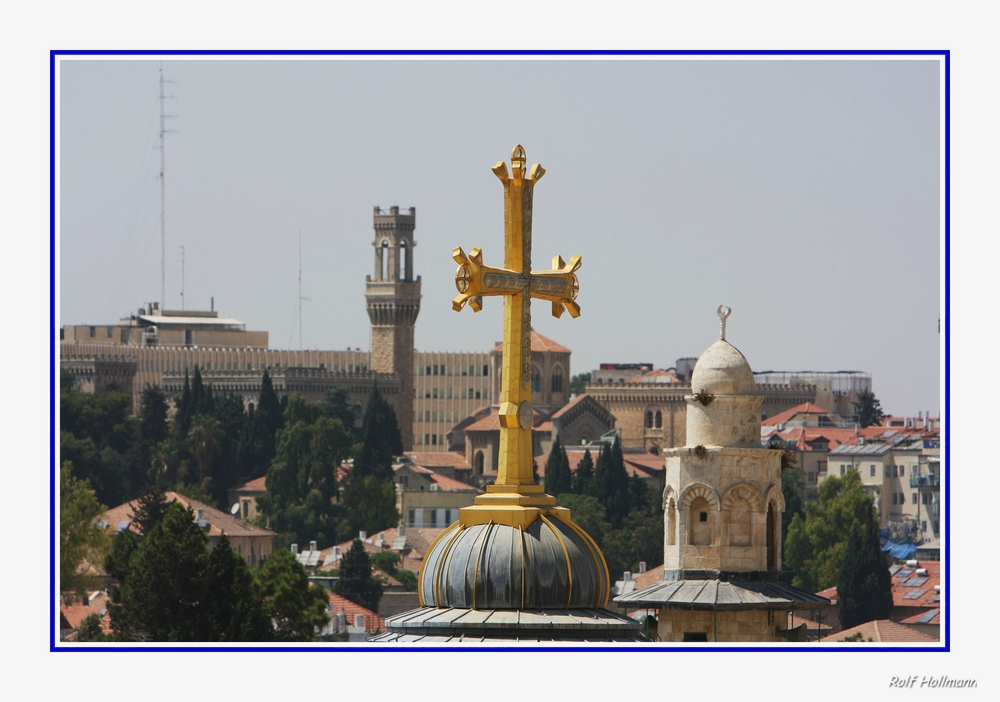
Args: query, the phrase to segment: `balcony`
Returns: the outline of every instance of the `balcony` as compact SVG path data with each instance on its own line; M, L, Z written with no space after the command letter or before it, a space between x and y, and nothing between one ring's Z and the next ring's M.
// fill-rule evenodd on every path
M939 489L940 485L940 477L937 473L924 476L910 476L909 483L911 488Z

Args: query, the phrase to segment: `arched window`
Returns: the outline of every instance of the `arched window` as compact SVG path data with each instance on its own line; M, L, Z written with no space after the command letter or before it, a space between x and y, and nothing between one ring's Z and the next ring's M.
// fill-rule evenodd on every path
M406 241L404 240L399 243L400 251L399 255L400 257L400 279L406 281L410 280L410 265L409 254Z
M557 366L554 370L551 380L551 389L553 394L561 394L563 391L563 376L561 367Z
M655 428L662 428L662 412L658 409L655 414Z
M532 367L532 392L537 393L541 391L541 379L540 370L536 367Z
M731 546L752 546L751 508L749 503L746 499L738 498L733 500L729 514L729 542Z
M676 545L677 524L676 526L677 514L675 499L670 498L665 517L666 521L666 541L667 545L672 546Z
M776 545L775 531L776 527L776 522L773 503L768 503L766 518L766 566L768 570L777 570Z
M480 451L476 453L474 460L476 474L481 476L484 471L484 453Z
M381 254L379 262L380 268L380 279L385 281L388 277L388 267L389 255L388 257L389 243L386 239L381 242Z
M648 429L653 428L653 415L652 411L647 411L645 417L645 427Z

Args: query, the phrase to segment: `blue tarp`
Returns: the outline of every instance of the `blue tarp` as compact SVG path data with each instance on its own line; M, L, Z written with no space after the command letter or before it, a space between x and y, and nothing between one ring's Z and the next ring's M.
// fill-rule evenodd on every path
M888 540L882 545L882 552L888 552L894 559L905 560L914 556L916 552L916 545L909 543L899 543Z

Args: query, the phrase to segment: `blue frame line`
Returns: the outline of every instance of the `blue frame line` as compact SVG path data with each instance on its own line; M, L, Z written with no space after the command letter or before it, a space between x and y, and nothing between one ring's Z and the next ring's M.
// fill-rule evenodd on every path
M645 56L832 56L899 56L923 56L944 58L944 275L945 279L943 321L945 339L944 362L945 398L941 424L950 435L951 383L950 311L951 301L951 235L950 50L919 49L905 50L783 50L749 49L661 50L651 49L607 50L482 50L478 49L412 50L386 49L342 50L161 50L139 49L133 50L55 49L50 51L49 92L50 241L49 280L50 354L50 493L49 497L50 559L50 602L58 603L57 566L55 558L57 532L56 515L56 493L58 476L55 414L57 405L55 285L57 271L55 267L56 233L55 229L56 77L57 58L65 56L345 56L440 56L444 57L517 56L557 57L562 56L624 57ZM709 653L744 652L803 652L890 653L951 652L951 571L949 558L944 563L945 634L940 646L822 647L817 645L744 647L736 646L693 647L650 644L606 646L601 645L528 647L514 645L454 647L412 644L376 645L244 646L60 646L57 636L57 609L50 611L50 652L57 652L319 652L404 652L495 653L528 651L650 653L670 652ZM951 514L950 444L946 436L941 438L944 444L945 521L945 554L950 557Z

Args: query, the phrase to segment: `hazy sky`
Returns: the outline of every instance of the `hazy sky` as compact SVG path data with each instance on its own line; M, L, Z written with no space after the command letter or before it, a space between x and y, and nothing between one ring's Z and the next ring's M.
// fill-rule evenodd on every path
M718 337L717 305L732 306L727 336L757 370L860 370L869 372L885 411L910 415L940 408L941 153L940 70L937 60L210 60L171 59L162 63L170 94L166 162L167 308L180 308L182 244L186 252L185 307L216 310L269 333L272 348L298 347L298 235L302 243L303 343L307 348L369 348L369 323L364 306L364 277L373 271L372 207L417 207L415 267L423 282L423 303L416 329L417 350L487 350L502 336L502 303L488 298L481 313L453 313L454 247L482 247L487 265L503 265L502 186L489 169L518 143L548 172L535 191L533 268L549 268L552 256L580 254L580 319L553 319L544 303L533 307L535 329L572 349L572 372L589 371L602 362L649 362L669 368L679 356L697 356ZM159 296L158 60L63 60L59 67L60 321L64 324L108 324Z

